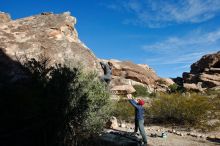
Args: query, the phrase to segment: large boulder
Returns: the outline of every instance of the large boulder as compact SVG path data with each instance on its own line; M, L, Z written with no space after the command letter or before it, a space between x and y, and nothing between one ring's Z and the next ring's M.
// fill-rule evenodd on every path
M133 87L132 85L117 85L119 86L115 86L111 88L111 92L114 94L116 94L121 95L119 94L124 95L134 93L136 91Z
M211 54L204 55L201 59L191 65L191 69L190 73L183 73L183 82L187 88L189 85L194 88L200 89L203 88L211 88L220 86L220 50L219 52ZM199 87L200 85L201 87Z
M154 91L155 87L156 85L157 87L157 80L161 79L158 77L154 70L147 65L143 64L135 64L129 61L108 60L101 60L101 61L110 63L112 67L112 78L110 86L115 90L116 88L113 87L117 87L117 89L119 89L118 87L124 87L124 85L132 85L130 86L136 85L140 85L145 86L148 90L150 92ZM117 93L121 93L121 88L120 88L119 92L115 92ZM159 85L158 88L159 90Z
M76 17L70 16L70 12L66 12L62 14L43 13L39 15L29 17L11 21L7 20L7 15L0 14L0 18L4 17L5 20L0 19L0 48L1 54L3 54L9 58L14 61L22 61L27 58L34 58L37 60L43 56L50 60L50 65L59 64L65 64L70 66L78 64L85 66L85 70L95 70L101 72L101 68L95 56L89 48L88 48L79 40L77 32L75 28L76 21Z
M191 83L192 84L188 83L184 83L183 86L187 91L194 91L199 92L203 91L203 89L196 85L197 84Z
M175 83L172 79L168 78L162 78L158 81L161 81L161 84L164 84L168 86L173 85Z
M127 79L131 79L138 82L145 84L153 84L156 82L154 81L160 78L156 75L156 73L152 69L145 65L138 65L128 61L110 61L110 62L112 65L112 75L115 76L119 76L123 77Z

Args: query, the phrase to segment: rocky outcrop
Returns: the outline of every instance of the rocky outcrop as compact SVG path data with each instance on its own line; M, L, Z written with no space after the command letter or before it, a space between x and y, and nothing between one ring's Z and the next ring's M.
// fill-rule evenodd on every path
M128 85L140 85L144 86L150 91L152 91L155 84L155 81L159 79L159 78L153 70L146 65L138 65L131 62L125 61L115 61L111 60L109 61L112 66L112 73L113 77L111 82L111 86Z
M5 56L0 59L0 63L6 64L5 67L12 62L22 62L29 58L34 58L38 61L42 56L49 59L49 65L60 64L65 64L69 66L73 66L77 64L83 65L86 70L95 70L101 75L103 74L103 70L102 70L99 62L103 60L97 59L90 49L83 44L78 37L78 34L75 28L76 20L68 11L62 14L54 14L49 12L45 12L38 15L32 16L25 18L15 20L11 20L9 15L5 13L0 13L0 50L1 56ZM120 94L123 93L130 93L135 91L132 85L141 85L146 87L149 92L158 91L166 91L167 86L172 83L170 80L162 79L156 75L155 71L148 66L144 64L135 64L131 62L127 61L107 60L103 62L110 62L112 65L112 79L110 86L113 90L118 89L116 92ZM1 71L5 70L10 71L6 74L12 74L18 77L19 71L15 67L10 65L10 69L0 67ZM9 62L7 64L4 58L8 58ZM160 80L164 80L161 83Z
M197 85L193 83L184 83L183 86L185 89L192 91L203 91L203 88L202 88Z
M0 23L5 23L11 21L10 15L6 13L2 12L0 12Z
M131 93L130 91L134 92L133 91L133 89L129 88L135 85L141 85L145 87L149 92L160 91L166 91L169 85L175 83L170 79L171 80L167 79L158 77L154 70L147 65L145 64L135 64L131 62L127 61L109 60L101 60L99 61L108 62L112 67L112 79L110 84L111 90L115 93L121 94L124 93ZM124 87L129 90L124 91L125 88ZM118 90L119 89L121 89L116 91L116 86Z
M132 85L120 85L116 86L113 86L111 89L111 93L116 94L122 94L122 95L134 93L136 91Z
M183 84L186 89L194 88L194 90L196 89L199 91L201 91L207 88L211 88L215 87L220 86L220 52L215 53L206 55L205 55L198 61L197 62L192 64L190 73L183 73ZM189 86L190 88L188 88Z
M61 64L65 64L70 66L75 65L79 63L89 70L95 70L101 72L101 68L94 54L79 40L77 32L75 28L76 18L72 17L69 12L66 12L62 14L43 13L39 15L29 17L11 21L9 19L10 17L4 13L0 13L0 47L1 51L11 59L15 61L19 60L21 62L26 58L34 58L38 60L40 56L45 56L43 57L49 58L51 66L56 63Z
M169 86L175 83L172 79L168 78L162 78L156 82L162 82L159 84L164 84L168 86Z
M194 74L198 74L204 72L210 72L208 71L212 68L220 68L220 50L219 52L211 54L204 55L200 60L196 62L191 65L191 69L190 73Z

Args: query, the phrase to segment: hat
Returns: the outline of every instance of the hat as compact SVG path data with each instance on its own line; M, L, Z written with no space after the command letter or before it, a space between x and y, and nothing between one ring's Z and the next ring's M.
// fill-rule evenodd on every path
M143 104L144 106L144 100L139 99L138 102L138 104L142 106Z

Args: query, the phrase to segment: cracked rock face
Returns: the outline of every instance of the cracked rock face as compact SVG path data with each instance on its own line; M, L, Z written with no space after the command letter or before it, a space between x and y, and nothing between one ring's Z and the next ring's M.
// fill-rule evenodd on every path
M39 15L29 17L10 21L9 16L4 13L0 13L0 48L2 52L13 60L19 59L21 61L25 58L33 58L38 59L39 56L43 56L50 59L51 65L57 63L70 65L80 63L86 68L84 69L100 71L100 66L94 54L79 40L77 31L75 30L76 18L71 16L70 17L70 13L66 12L62 14L43 13Z

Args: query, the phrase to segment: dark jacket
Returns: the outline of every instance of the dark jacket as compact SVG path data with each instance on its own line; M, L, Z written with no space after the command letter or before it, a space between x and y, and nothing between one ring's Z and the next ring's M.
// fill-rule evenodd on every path
M104 71L104 75L111 76L112 72L111 68L108 63L100 62L101 65Z
M140 105L137 104L135 100L131 99L129 101L135 108L135 120L143 120L144 118L144 108Z

